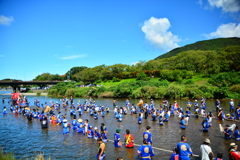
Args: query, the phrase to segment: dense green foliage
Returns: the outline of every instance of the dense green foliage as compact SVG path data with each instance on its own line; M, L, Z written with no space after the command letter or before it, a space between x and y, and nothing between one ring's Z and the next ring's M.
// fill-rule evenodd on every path
M77 80L76 74L87 68L88 67L82 66L78 67L74 67L69 70L66 74L66 78L68 76L70 76L70 79L75 80Z
M17 79L13 79L8 78L0 80L1 81L16 81L16 80ZM17 80L17 81L21 81L22 80Z
M76 88L74 83L65 83L59 84L49 90L49 95L56 96L67 96L71 95L79 97L84 96L109 97L130 97L137 98L141 97L154 98L197 98L203 96L207 98L239 98L240 78L239 70L240 72L240 45L235 45L240 43L240 38L222 38L218 39L200 42L187 46L188 49L182 49L182 52L168 58L155 59L147 62L141 61L135 65L116 64L108 66L102 65L91 68L83 67L74 67L67 72L78 84L87 84L91 83L104 85L102 87ZM52 75L46 73L37 77L36 79L51 79ZM203 50L194 50L203 48Z
M1 150L0 148L0 160L16 160L16 158L15 158L13 153L4 153L2 148ZM43 154L36 154L38 155L34 155L34 156L26 159L31 160L45 160L43 159L51 160L51 158L50 157L46 158L45 159Z
M136 78L139 80L146 80L150 77L157 77L162 79L166 79L170 81L178 81L187 78L191 78L194 74L199 73L205 76L205 77L209 77L213 74L217 74L222 72L235 71L240 71L240 64L238 63L240 59L240 46L229 46L220 50L219 52L213 51L191 50L179 53L178 55L168 58L153 60L146 62L141 62L131 66L122 64L115 64L110 66L102 65L91 68L82 68L82 70L78 72L73 75L75 81L82 82L86 84L90 83L94 83L99 80L105 82L109 80L116 82L122 79Z
M200 98L203 96L207 98L231 98L238 99L240 96L239 73L228 72L220 74L219 77L213 76L206 81L205 79L198 76L195 76L190 79L182 79L171 83L170 81L163 79L153 78L147 81L141 80L131 79L131 81L127 80L122 80L119 82L114 82L111 80L106 83L102 82L103 86L99 87L74 87L74 83L68 82L59 83L55 86L50 89L48 94L52 96L64 96L85 97L92 96L96 97L117 98L127 97L138 98L142 97L149 98L177 98L175 99L184 98ZM235 76L236 81L235 79L230 85L228 76ZM220 84L218 80L221 76L224 84ZM225 87L229 85L231 87Z
M217 75L213 75L211 78L210 80L209 78L209 83L210 83L218 87L229 87L236 84L240 84L240 72L230 72L226 73L221 73Z
M72 76L75 81L82 81L86 84L87 83L93 83L100 80L101 81L113 80L116 82L122 79L136 78L139 80L146 80L150 77L158 77L162 79L166 79L170 81L176 81L187 78L191 78L195 73L200 73L205 76L209 77L213 74L217 74L222 72L233 71L240 71L240 64L238 63L240 59L240 46L228 46L217 53L216 51L208 51L196 50L198 51L191 50L179 53L178 55L168 58L153 60L146 62L142 62L132 66L120 64L116 64L111 66L102 65L91 68L81 67L77 67L79 72L74 72L70 70L72 72ZM62 80L66 78L58 75L52 75L48 73L43 73L35 78L34 80L42 81L45 80Z
M15 159L14 154L10 153L3 153L3 149L0 149L0 160L16 160L16 157Z
M240 45L240 38L239 38L233 37L235 38L221 38L213 39L209 40L199 41L195 43L187 45L183 47L176 48L164 54L157 57L156 59L160 59L167 58L174 56L175 56L179 53L191 50L202 50L207 51L205 50L219 51L223 48L224 48L231 45Z
M138 81L139 80L149 80L151 78L149 77L145 74L146 73L141 72L136 75Z
M40 75L39 75L34 79L32 80L35 81L62 81L66 78L63 76L61 76L57 74L44 73Z

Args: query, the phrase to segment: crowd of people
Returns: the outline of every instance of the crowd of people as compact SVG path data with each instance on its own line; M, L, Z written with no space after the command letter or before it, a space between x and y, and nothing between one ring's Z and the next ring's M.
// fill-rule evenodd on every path
M98 105L91 97L81 104L79 100L76 106L73 102L73 97L60 99L61 103L50 101L50 105L46 102L41 104L40 100L36 99L34 101L34 105L30 108L28 100L26 97L17 97L19 98L8 100L11 105L9 109L11 113L25 115L30 122L33 118L37 118L41 121L42 128L48 128L49 123L57 124L62 126L64 135L67 135L71 129L74 131L87 136L87 137L96 139L99 145L98 146L97 159L103 159L106 157L105 150L105 143L111 140L107 138L109 133L104 123L101 123L100 132L97 127L90 126L88 119L83 120L81 117L84 112L88 113L96 119L100 116L104 117L109 112L111 107L108 105L104 106ZM186 109L181 108L175 100L173 104L171 104L165 99L159 107L156 106L152 98L149 104L140 99L138 104L136 105L130 103L129 99L127 98L123 107L118 107L116 99L114 99L112 107L115 119L121 123L125 115L129 114L134 115L134 114L138 115L136 123L141 124L144 119L148 119L150 116L152 121L159 121L159 125L164 125L164 122L168 122L170 116L177 116L179 119L180 128L185 130L188 125L189 118L192 116L197 117L203 117L202 126L204 132L208 132L212 125L212 120L215 116L212 111L206 112L207 105L205 99L202 97L199 104L197 99L192 103L189 99L186 103ZM138 154L142 160L150 160L154 155L154 151L152 147L153 142L152 141L151 127L147 125L146 130L143 134L143 144L138 147ZM220 120L227 120L238 121L240 118L240 104L238 104L237 108L234 108L234 101L231 99L229 103L229 110L230 114L225 114L221 108L220 100L217 99L215 104L216 108L216 117ZM183 135L180 141L170 157L170 160L178 160L176 159L185 160L190 159L193 153L187 141L187 137ZM116 129L114 136L114 147L120 147L124 146L127 148L132 148L136 146L134 142L134 137L128 128L125 133L124 137L124 143L121 142L120 129ZM218 160L222 159L222 154L218 152L215 156L210 146L210 139L205 139L203 143L200 147L201 155L202 160L214 159ZM220 129L224 134L225 139L230 139L233 135L238 142L240 139L240 133L238 127L234 124L230 126L226 124L225 128L220 126ZM240 154L237 150L237 146L235 143L231 143L229 147L229 159L240 159ZM61 114L60 107L69 112L73 120L70 122L67 114ZM2 114L8 114L8 108L4 106ZM1 103L4 103L5 98L3 98ZM76 119L78 115L80 119ZM122 159L120 156L118 159Z

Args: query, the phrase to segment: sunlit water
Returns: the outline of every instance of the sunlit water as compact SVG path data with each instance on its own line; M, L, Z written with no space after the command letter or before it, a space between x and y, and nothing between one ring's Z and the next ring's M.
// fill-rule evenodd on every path
M39 120L34 118L32 122L28 122L27 118L21 114L17 115L11 114L9 110L10 105L8 104L7 99L11 96L0 95L0 100L2 100L2 96L5 96L5 103L0 102L1 113L4 105L8 108L8 114L4 115L0 114L0 147L3 148L4 152L13 152L17 159L23 159L33 157L37 154L41 153L46 157L50 157L53 159L95 159L98 148L97 140L90 139L83 135L75 132L71 129L69 135L62 135L62 127L55 124L49 124L49 129L42 129ZM239 122L225 121L218 122L217 119L213 119L213 127L211 127L208 133L202 132L202 128L201 123L203 119L201 118L190 117L189 124L185 130L180 129L179 120L176 116L171 116L168 121L161 127L156 120L156 122L151 121L150 115L147 120L143 119L143 124L137 124L137 115L128 115L124 116L123 121L119 122L115 119L112 111L103 118L99 114L99 119L96 120L86 112L84 112L81 118L84 119L89 119L90 125L100 128L100 124L104 122L108 130L108 138L112 140L117 127L121 129L121 139L123 142L126 128L134 135L136 144L142 144L142 135L148 125L152 127L153 146L159 148L167 150L172 150L180 140L181 135L186 135L189 143L195 155L200 155L199 148L205 138L210 138L211 142L211 147L216 156L217 153L222 153L224 159L228 159L228 148L230 143L234 142L240 145L240 143L233 139L229 140L225 140L219 129L219 123L222 123L224 127L227 123L230 125L234 123L240 126ZM113 160L121 156L125 160L138 159L137 152L138 147L131 149L123 147L121 148L115 148L113 142L107 142L106 149L106 160ZM155 155L153 159L158 160L166 160L170 158L171 152L154 149ZM31 107L33 104L33 100L36 98L40 99L41 103L53 101L59 101L59 98L53 98L45 96L35 97L37 96L27 96ZM98 105L104 105L108 104L112 110L112 99L94 99ZM207 111L212 110L215 112L214 100L207 100ZM228 113L229 105L227 100L221 100L221 106L226 113ZM125 106L125 99L117 99L117 106ZM186 100L177 100L180 106L185 109L186 107ZM69 122L72 120L68 111L61 110L62 114L67 113ZM79 100L83 103L85 99L81 98L75 98L74 101L75 105ZM156 105L158 108L162 100L155 100ZM131 99L130 102L135 104L139 101ZM197 157L193 157L190 159L198 159ZM237 105L238 101L235 101L235 106ZM173 100L169 100L170 103L175 101ZM0 94L5 93L6 92L1 91ZM150 103L150 100L145 100L149 103Z

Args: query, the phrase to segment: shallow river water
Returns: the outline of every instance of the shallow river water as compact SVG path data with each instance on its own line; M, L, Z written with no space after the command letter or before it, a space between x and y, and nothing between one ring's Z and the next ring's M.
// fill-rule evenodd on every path
M8 95L0 95L0 101L5 96L5 103L0 102L0 148L3 148L4 152L12 152L17 159L25 159L33 157L38 154L44 154L45 157L51 157L51 159L95 159L98 148L96 140L87 138L87 137L77 133L70 129L69 135L63 135L61 126L54 124L49 124L49 129L42 129L39 120L34 118L32 122L28 122L27 118L21 114L17 115L10 113L9 108L10 106L7 102ZM180 129L179 120L176 116L172 116L169 118L169 122L165 122L163 126L159 126L158 121L152 122L150 115L146 121L144 118L142 124L137 124L137 115L125 115L122 122L117 122L112 111L109 112L103 119L99 114L99 119L96 120L86 112L84 112L81 118L89 120L91 126L100 128L100 124L104 122L108 130L108 138L112 141L116 128L121 128L121 141L124 140L125 129L129 129L132 135L134 135L136 144L142 144L142 135L148 125L152 127L151 131L153 139L153 146L159 149L154 149L155 155L152 159L159 160L166 160L170 158L173 149L180 140L181 135L186 135L187 141L191 147L195 155L199 155L200 153L199 148L205 138L210 138L211 142L211 147L216 156L217 153L222 153L224 159L228 159L228 147L230 143L234 142L240 145L240 143L232 138L231 140L225 140L223 133L220 132L219 123L223 125L236 123L239 127L239 122L225 121L218 122L217 118L213 119L213 126L210 128L208 133L203 133L201 123L203 119L201 118L190 117L188 127L184 130ZM125 160L139 159L137 153L138 145L131 149L123 147L121 148L115 148L113 142L107 142L106 147L106 160L115 160L116 158L121 156ZM55 98L44 96L37 97L35 96L27 96L31 106L33 106L33 101L35 98L40 99L41 103L50 102L50 101L59 102L59 98ZM104 105L108 104L112 110L112 99L94 99L98 105ZM216 116L214 102L214 100L207 100L207 111L212 110ZM227 114L229 107L229 100L221 100L221 107ZM125 106L125 99L117 99L117 106ZM177 100L180 106L184 109L186 108L186 100ZM5 105L8 109L8 115L2 115L2 110ZM74 101L75 105L79 100L83 103L85 99L81 98L75 98ZM159 107L162 100L155 100L155 106ZM130 99L130 103L138 103L138 99ZM62 114L67 113L69 116L69 111L61 110ZM235 108L240 101L235 100ZM72 117L68 116L68 121L72 121ZM199 159L197 156L195 157L191 157L191 159ZM169 100L169 103L173 103L175 100ZM150 100L144 100L149 103L150 103ZM77 114L77 120L79 117Z

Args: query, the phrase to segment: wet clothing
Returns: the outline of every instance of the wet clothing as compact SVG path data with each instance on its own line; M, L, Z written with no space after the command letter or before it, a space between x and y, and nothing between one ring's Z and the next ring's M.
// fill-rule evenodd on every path
M116 104L116 100L113 100L113 108L117 106Z
M105 150L103 152L101 156L100 157L99 159L99 155L100 155L102 151L101 147L103 144L105 149L105 144L106 143L101 143L100 145L99 143L98 151L98 155L97 153L96 158L99 160L103 160L105 157Z
M151 157L154 156L154 152L152 148L152 146L144 144L145 145L143 145L138 148L138 152L140 153L139 156L140 154L140 159L143 160L151 160Z
M237 115L237 118L239 121L240 117L240 109L239 107L236 111Z
M108 131L107 130L106 126L101 126L100 129L101 133L103 133L104 131Z
M173 153L170 158L170 160L179 160L179 155L175 153Z
M156 114L152 114L152 121L156 121Z
M125 145L127 148L131 148L134 147L134 136L131 134L125 134L124 136L126 141L125 144Z
M119 133L115 133L114 136L114 146L117 147L121 147L120 142L119 144L120 140L120 134Z
M100 132L95 131L94 135L94 139L96 139L96 140L101 137L99 133Z
M186 117L190 117L191 113L190 111L186 111L185 113Z
M140 115L138 118L138 124L141 124L142 122L142 117Z
M98 114L96 113L94 113L94 119L98 119Z
M235 102L231 101L229 102L230 106L229 110L230 108L230 111L234 111L234 103Z
M28 121L31 121L32 119L32 114L29 113L27 116Z
M78 126L77 128L77 120L75 118L72 122L73 130L77 130Z
M235 139L238 141L240 141L240 133L238 129L236 129L234 133Z
M77 123L77 129L78 133L84 133L84 125L81 121L81 123Z
M148 143L152 144L152 136L150 132L145 131L143 134L143 139L147 140Z
M226 139L230 139L232 134L232 131L230 129L226 129L225 127L224 131L227 133L224 133L224 138Z
M90 130L90 125L87 123L85 123L84 126L84 132L87 133L88 133L89 128Z
M186 127L186 123L184 119L183 118L180 122L181 127L180 125L181 130L182 129L185 129Z
M105 115L105 111L102 111L101 113L103 118Z
M43 128L48 128L48 122L47 118L44 118L41 122L42 129Z
M222 120L223 118L223 112L221 111L219 111L217 115L218 119L218 120Z
M227 119L232 120L234 120L235 122L236 118L237 117L232 116Z
M189 154L193 154L191 149L189 145L190 144L188 144L184 142L179 142L177 145L178 150L179 148L179 159L182 160L190 160L189 155Z
M198 106L198 102L194 102L194 108L195 110Z
M215 102L216 112L219 112L220 105L220 101L219 100Z
M147 119L148 115L148 111L145 111L144 114L145 115L145 119Z
M102 140L103 142L107 142L108 141L107 137L105 133L103 133L101 134Z
M190 109L192 105L192 102L188 101L187 103L186 101L187 108L189 108Z
M118 121L121 122L122 122L123 115L121 114L119 114L118 117Z
M204 132L208 132L209 129L208 129L210 126L208 122L203 122L202 125L203 126L203 130Z
M3 114L7 114L7 109L5 107L3 110Z
M165 117L164 122L168 122L169 114L167 114L169 113L165 114L164 119Z
M65 122L62 124L63 128L63 134L68 134L69 132L68 124L69 123Z
M159 120L159 125L163 125L163 119L160 115Z
M90 128L88 131L88 138L93 138L94 133L93 132Z
M232 149L231 149L229 153L229 160L240 160L240 156L236 150Z

